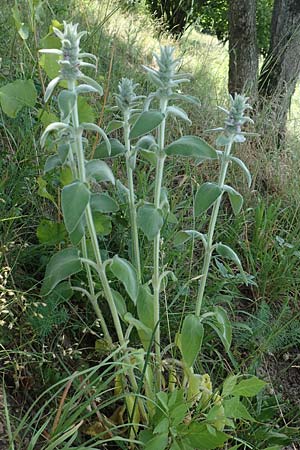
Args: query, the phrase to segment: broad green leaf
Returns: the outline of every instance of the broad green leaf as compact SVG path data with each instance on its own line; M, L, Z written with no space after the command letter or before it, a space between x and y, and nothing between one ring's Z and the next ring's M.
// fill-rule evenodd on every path
M41 295L45 296L51 292L59 282L64 280L70 276L81 271L81 262L78 253L77 249L73 248L67 248L52 256L47 266L45 276L41 290Z
M126 302L120 293L112 289L111 289L113 296L114 302L119 315L120 315L121 318L123 318L127 312Z
M148 133L154 129L157 128L164 118L164 116L161 112L157 111L143 111L139 116L137 120L133 126L130 132L130 139L134 139L139 137L140 136Z
M49 199L52 203L56 205L55 199L54 199L53 195L48 192L47 189L47 181L42 178L43 177L38 177L37 182L39 187L37 192L39 196Z
M85 232L85 225L86 223L85 216L83 215L80 220L79 222L73 231L69 233L69 235L72 245L77 246L80 242Z
M166 155L173 156L177 155L185 157L192 157L206 159L218 159L217 151L201 138L193 136L185 136L168 145L165 149Z
M167 448L168 444L168 433L161 433L163 434L159 434L154 437L147 442L144 448L144 450L164 450Z
M41 66L44 70L50 79L53 79L58 76L59 72L61 68L58 62L61 57L57 54L51 54L47 53L42 55L39 62ZM44 49L61 49L61 42L59 38L55 36L47 36L41 40L41 47Z
M232 395L250 397L256 396L261 390L265 387L266 383L265 381L261 380L255 376L250 377L250 378L242 380L239 384L236 385L232 391Z
M139 151L142 157L147 161L154 167L156 167L157 161L157 156L155 152L147 150L141 149Z
M218 185L210 182L206 182L198 188L197 192L195 197L194 206L195 215L198 216L202 213L209 209L220 196L222 193L222 191Z
M56 155L52 155L47 158L44 168L44 173L51 171L62 164L59 155L55 154Z
M249 189L251 186L252 181L252 177L248 168L244 162L240 159L236 157L232 156L230 156L230 160L236 163L243 171L246 177L248 184Z
M110 183L115 184L115 179L113 174L110 168L105 162L98 159L94 159L87 162L85 167L86 169L86 175L88 179L93 179L98 182L102 182L107 181L112 182Z
M96 193L91 195L90 205L92 210L104 213L109 213L116 212L119 210L119 206L117 202L107 194L105 193Z
M65 226L63 223L54 222L49 220L43 219L38 226L36 233L40 243L50 245L55 245L60 243L66 240L67 236Z
M153 431L154 434L167 433L168 433L170 425L169 420L167 417L163 417L156 426Z
M96 118L95 115L94 109L92 107L88 102L86 98L82 97L78 97L77 99L79 122L82 123L94 122Z
M132 264L125 259L121 258L117 255L115 255L112 262L109 267L114 275L121 281L125 288L129 296L135 304L137 299L138 291L138 281L136 271Z
M90 198L90 191L83 182L77 181L69 185L65 186L62 190L61 199L63 215L65 224L68 231L70 233L75 230L81 219L89 202Z
M35 105L37 98L37 93L34 84L32 80L17 80L13 82L5 85L0 88L0 103L3 110L10 118L15 118L20 110L24 107L32 107Z
M184 361L188 367L192 367L194 363L201 348L204 332L203 326L200 321L195 315L190 314L185 317L183 322L181 334L181 351Z
M170 115L177 117L187 122L191 125L192 123L187 114L184 110L176 106L169 106L167 109L167 114Z
M61 184L63 187L68 185L72 183L73 181L73 176L71 168L67 165L66 165L61 168L60 176L60 180Z
M139 286L137 300L137 311L138 317L141 321L145 325L153 331L155 325L154 318L154 300L153 295L150 291L149 287L146 285Z
M200 238L205 246L207 244L206 235L195 230L184 230L177 232L174 238L174 245L176 246L181 245L183 244L191 239L196 239Z
M163 215L161 210L156 208L153 204L145 204L139 208L137 214L137 223L138 227L142 229L143 233L147 236L148 240L153 240L157 235L162 227L164 222Z
M145 326L142 322L134 317L133 316L130 312L127 312L124 317L124 320L128 323L132 325L140 332L142 331L145 334L149 336L151 336L151 330Z
M235 252L228 246L221 243L218 243L216 246L216 252L221 256L224 258L231 260L237 265L241 272L243 271L241 262L239 258Z
M57 149L58 155L62 164L65 164L68 156L69 154L70 148L70 144L59 144Z
M93 219L95 227L96 232L98 235L105 236L110 234L112 230L112 225L110 217L99 212L95 211L93 213Z
M200 106L200 101L197 97L189 95L183 94L174 93L171 95L171 99L174 99L183 101L194 104L195 105Z
M68 118L72 111L76 103L76 95L74 92L67 90L63 90L59 93L58 98L58 104L61 114L61 120L64 120Z
M43 109L39 109L38 112L37 116L41 123L43 124L44 128L48 127L51 123L56 122L58 122L59 119L58 119L57 115L52 112L49 112Z
M135 148L141 150L139 149L148 150L152 148L150 147L156 147L157 145L154 136L150 135L145 135L138 140L135 146Z
M126 150L123 144L117 139L109 139L109 140L111 147L111 153L109 154L107 146L105 142L106 141L102 141L96 148L94 156L97 158L102 158L115 157L126 152Z
M109 122L105 131L106 131L107 135L108 134L114 131L123 127L124 123L123 121L119 120L113 120Z
M228 396L231 395L232 391L235 386L237 382L238 377L235 375L229 375L225 380L223 384L222 395L223 399L224 398Z
M232 339L232 326L230 321L224 308L217 306L213 307L214 313L214 317L215 321L214 323L208 322L217 333L223 344L226 351L228 352L230 348Z
M236 215L240 213L243 203L243 199L242 195L235 190L235 189L230 186L226 185L224 185L224 191L228 193L230 202L234 213Z
M227 400L224 400L223 404L225 412L225 415L230 418L237 419L243 419L249 421L254 421L253 417L252 417L247 409L239 399L238 397L234 397Z
M218 136L216 140L216 145L219 147L225 146L229 144L231 141L231 137L229 136L227 136L223 134L219 136Z
M220 431L214 430L213 434L208 429L207 425L199 423L194 421L188 428L187 436L186 438L193 448L197 448L199 450L212 450L223 446L223 445L230 437L230 436Z

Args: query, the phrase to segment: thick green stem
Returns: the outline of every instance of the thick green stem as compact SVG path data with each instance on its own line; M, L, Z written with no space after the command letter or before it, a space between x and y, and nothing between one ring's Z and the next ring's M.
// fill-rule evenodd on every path
M159 391L161 388L161 363L160 340L160 300L159 296L160 290L160 231L154 239L153 252L153 275L152 282L154 298L154 322L156 327L155 334L155 351L157 367L157 384ZM160 203L165 157L164 149L165 141L165 133L166 119L164 118L159 127L158 134L158 146L155 185L154 202L155 208L160 208ZM168 98L162 98L160 101L160 111L165 115L168 102Z
M208 232L207 237L207 243L200 282L199 283L196 305L195 312L196 316L200 316L203 300L205 289L209 271L213 248L213 239L214 233L222 198L223 191L214 204L210 220ZM232 139L226 147L222 158L218 184L221 190L223 189L229 162L229 157L232 145Z
M135 200L134 190L133 175L133 171L130 165L130 152L131 148L129 136L130 132L129 116L129 112L125 110L124 117L124 136L126 152L126 166L129 192L128 193L128 199L130 215L131 225L132 240L133 244L133 249L134 261L137 272L139 283L141 280L141 269L140 254L138 234L137 219Z

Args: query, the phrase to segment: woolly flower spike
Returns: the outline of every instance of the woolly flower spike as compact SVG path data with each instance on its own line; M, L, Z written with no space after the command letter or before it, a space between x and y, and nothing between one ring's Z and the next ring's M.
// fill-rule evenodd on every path
M150 67L143 66L152 82L159 88L158 91L163 95L170 96L172 93L172 88L183 82L187 82L191 80L187 78L188 74L177 74L179 64L181 60L174 58L174 47L168 46L161 46L159 55L154 53L154 58L156 62L157 69Z
M137 101L145 97L143 96L138 96L135 94L135 90L138 86L138 84L133 82L133 80L125 78L122 78L118 86L119 94L115 94L116 100L119 107L122 111L124 111L136 106Z
M58 61L61 66L61 69L58 77L54 78L49 84L46 90L45 97L45 103L49 99L56 85L62 80L73 82L80 80L87 84L80 86L80 92L98 92L102 95L103 91L100 85L96 82L82 73L80 69L83 67L91 67L96 69L95 64L88 63L83 61L82 58L90 58L96 61L96 57L94 55L87 53L80 53L80 41L87 31L77 32L78 24L68 24L64 21L64 30L63 32L56 28L53 28L54 32L61 41L61 49L44 49L39 51L42 53L55 54L60 56L62 58Z
M241 133L241 126L248 122L253 123L252 119L246 116L244 116L244 112L248 109L252 109L252 107L247 103L248 97L245 97L242 95L235 94L234 98L230 95L231 106L230 111L226 113L228 114L228 119L225 120L225 129L230 133Z

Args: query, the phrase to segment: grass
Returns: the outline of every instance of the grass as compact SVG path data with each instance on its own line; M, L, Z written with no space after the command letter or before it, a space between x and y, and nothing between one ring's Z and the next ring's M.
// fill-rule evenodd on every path
M36 231L40 218L47 214L50 218L54 213L47 200L37 196L37 177L41 174L46 155L41 152L38 141L42 129L36 114L41 107L41 96L34 110L23 110L15 120L9 119L0 111L0 139L4 154L0 162L2 177L0 185L0 267L10 267L6 284L0 287L0 295L8 301L9 309L5 326L0 327L0 351L1 371L5 376L8 398L16 396L21 405L21 415L5 412L12 433L22 436L25 430L32 442L43 435L43 425L52 424L59 409L59 396L77 370L86 371L86 380L99 370L98 360L104 358L97 344L101 337L90 310L79 297L70 305L65 303L66 315L64 325L53 325L51 331L43 337L37 331L41 323L35 303L39 302L39 283L43 275L45 262L52 249L37 242ZM214 335L206 337L203 367L217 383L235 365L238 370L245 370L245 362L254 370L261 366L266 372L270 351L281 363L284 354L300 347L297 332L299 317L297 306L299 285L299 125L299 95L294 95L289 121L287 150L279 154L273 147L272 128L242 148L254 177L252 189L246 195L246 207L241 215L234 219L226 209L222 213L222 221L217 230L217 238L236 247L248 273L254 276L253 283L246 291L231 267L222 267L215 261L214 271L210 277L207 303L214 301L229 308L235 320L235 336L231 359L225 357L214 344ZM107 93L107 106L112 104L118 81L123 76L131 77L141 84L141 91L150 89L140 69L140 64L150 64L152 51L159 47L154 25L142 12L123 13L115 2L75 1L73 8L54 0L43 22L35 25L39 39L47 33L51 18L77 21L90 32L85 42L87 49L100 57L99 78ZM163 325L173 335L181 318L182 303L189 312L189 296L196 291L196 280L186 287L186 280L198 273L203 254L201 245L193 242L179 248L174 245L174 238L178 230L194 228L191 216L192 196L197 184L216 175L216 171L211 165L202 170L174 160L167 163L166 176L170 183L171 212L176 215L177 223L169 223L164 230L165 264L175 272L180 284L165 286L169 297L174 299L175 311L165 316ZM184 69L193 72L189 93L201 98L202 108L190 110L193 126L189 129L175 121L168 137L186 132L201 135L206 129L222 124L223 116L214 106L226 103L227 57L225 49L214 38L191 31L177 45L177 52L184 55ZM15 30L10 9L15 3L11 1L4 6L0 28L1 47L7 49L0 70L0 85L21 77L33 78L41 95L42 86L36 55L31 56ZM94 412L85 410L90 402L89 393L82 403L79 383L71 392L70 403L64 403L57 431L50 440L43 437L44 449L50 450L59 437L70 444L75 435L74 448L88 448L96 439L87 440L76 428L82 419L91 424ZM294 433L284 425L285 417L290 429L299 427L299 412L291 416L286 398L282 400L278 383L283 373L272 380L280 404L270 405L270 397L262 399L257 408L266 414L272 408L273 415L268 418L293 439ZM141 197L147 197L153 188L153 174L143 170L143 161L139 161L141 169L136 181ZM120 218L115 225L126 248L130 232ZM245 194L247 190L242 173L235 170L231 176ZM97 117L103 114L103 122L107 122L111 112L102 113L103 103L93 105ZM98 386L92 395L96 396L106 390L109 397L110 381L109 375L105 386ZM45 409L44 398L51 399L51 408ZM28 40L28 48L34 48L32 32ZM20 3L26 21L26 0ZM288 375L292 366L288 364L281 369ZM244 436L251 441L251 427ZM113 412L108 400L105 411ZM108 238L107 247L115 239L112 235ZM170 42L170 37L162 36L162 42ZM34 328L29 318L37 322ZM150 264L146 257L144 265ZM279 413L283 407L284 417ZM203 229L207 221L203 218Z

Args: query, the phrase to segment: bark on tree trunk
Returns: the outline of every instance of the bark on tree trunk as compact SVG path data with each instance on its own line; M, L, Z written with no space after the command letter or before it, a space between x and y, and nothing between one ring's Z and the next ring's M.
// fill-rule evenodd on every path
M261 70L259 81L259 93L262 103L267 101L268 110L272 112L269 118L273 124L277 125L279 144L284 140L286 129L287 118L292 96L295 90L296 85L300 72L300 0L275 0L272 17L270 46L269 51Z
M231 94L238 93L245 93L255 98L257 91L258 55L256 29L256 0L229 0L229 83L228 87Z

